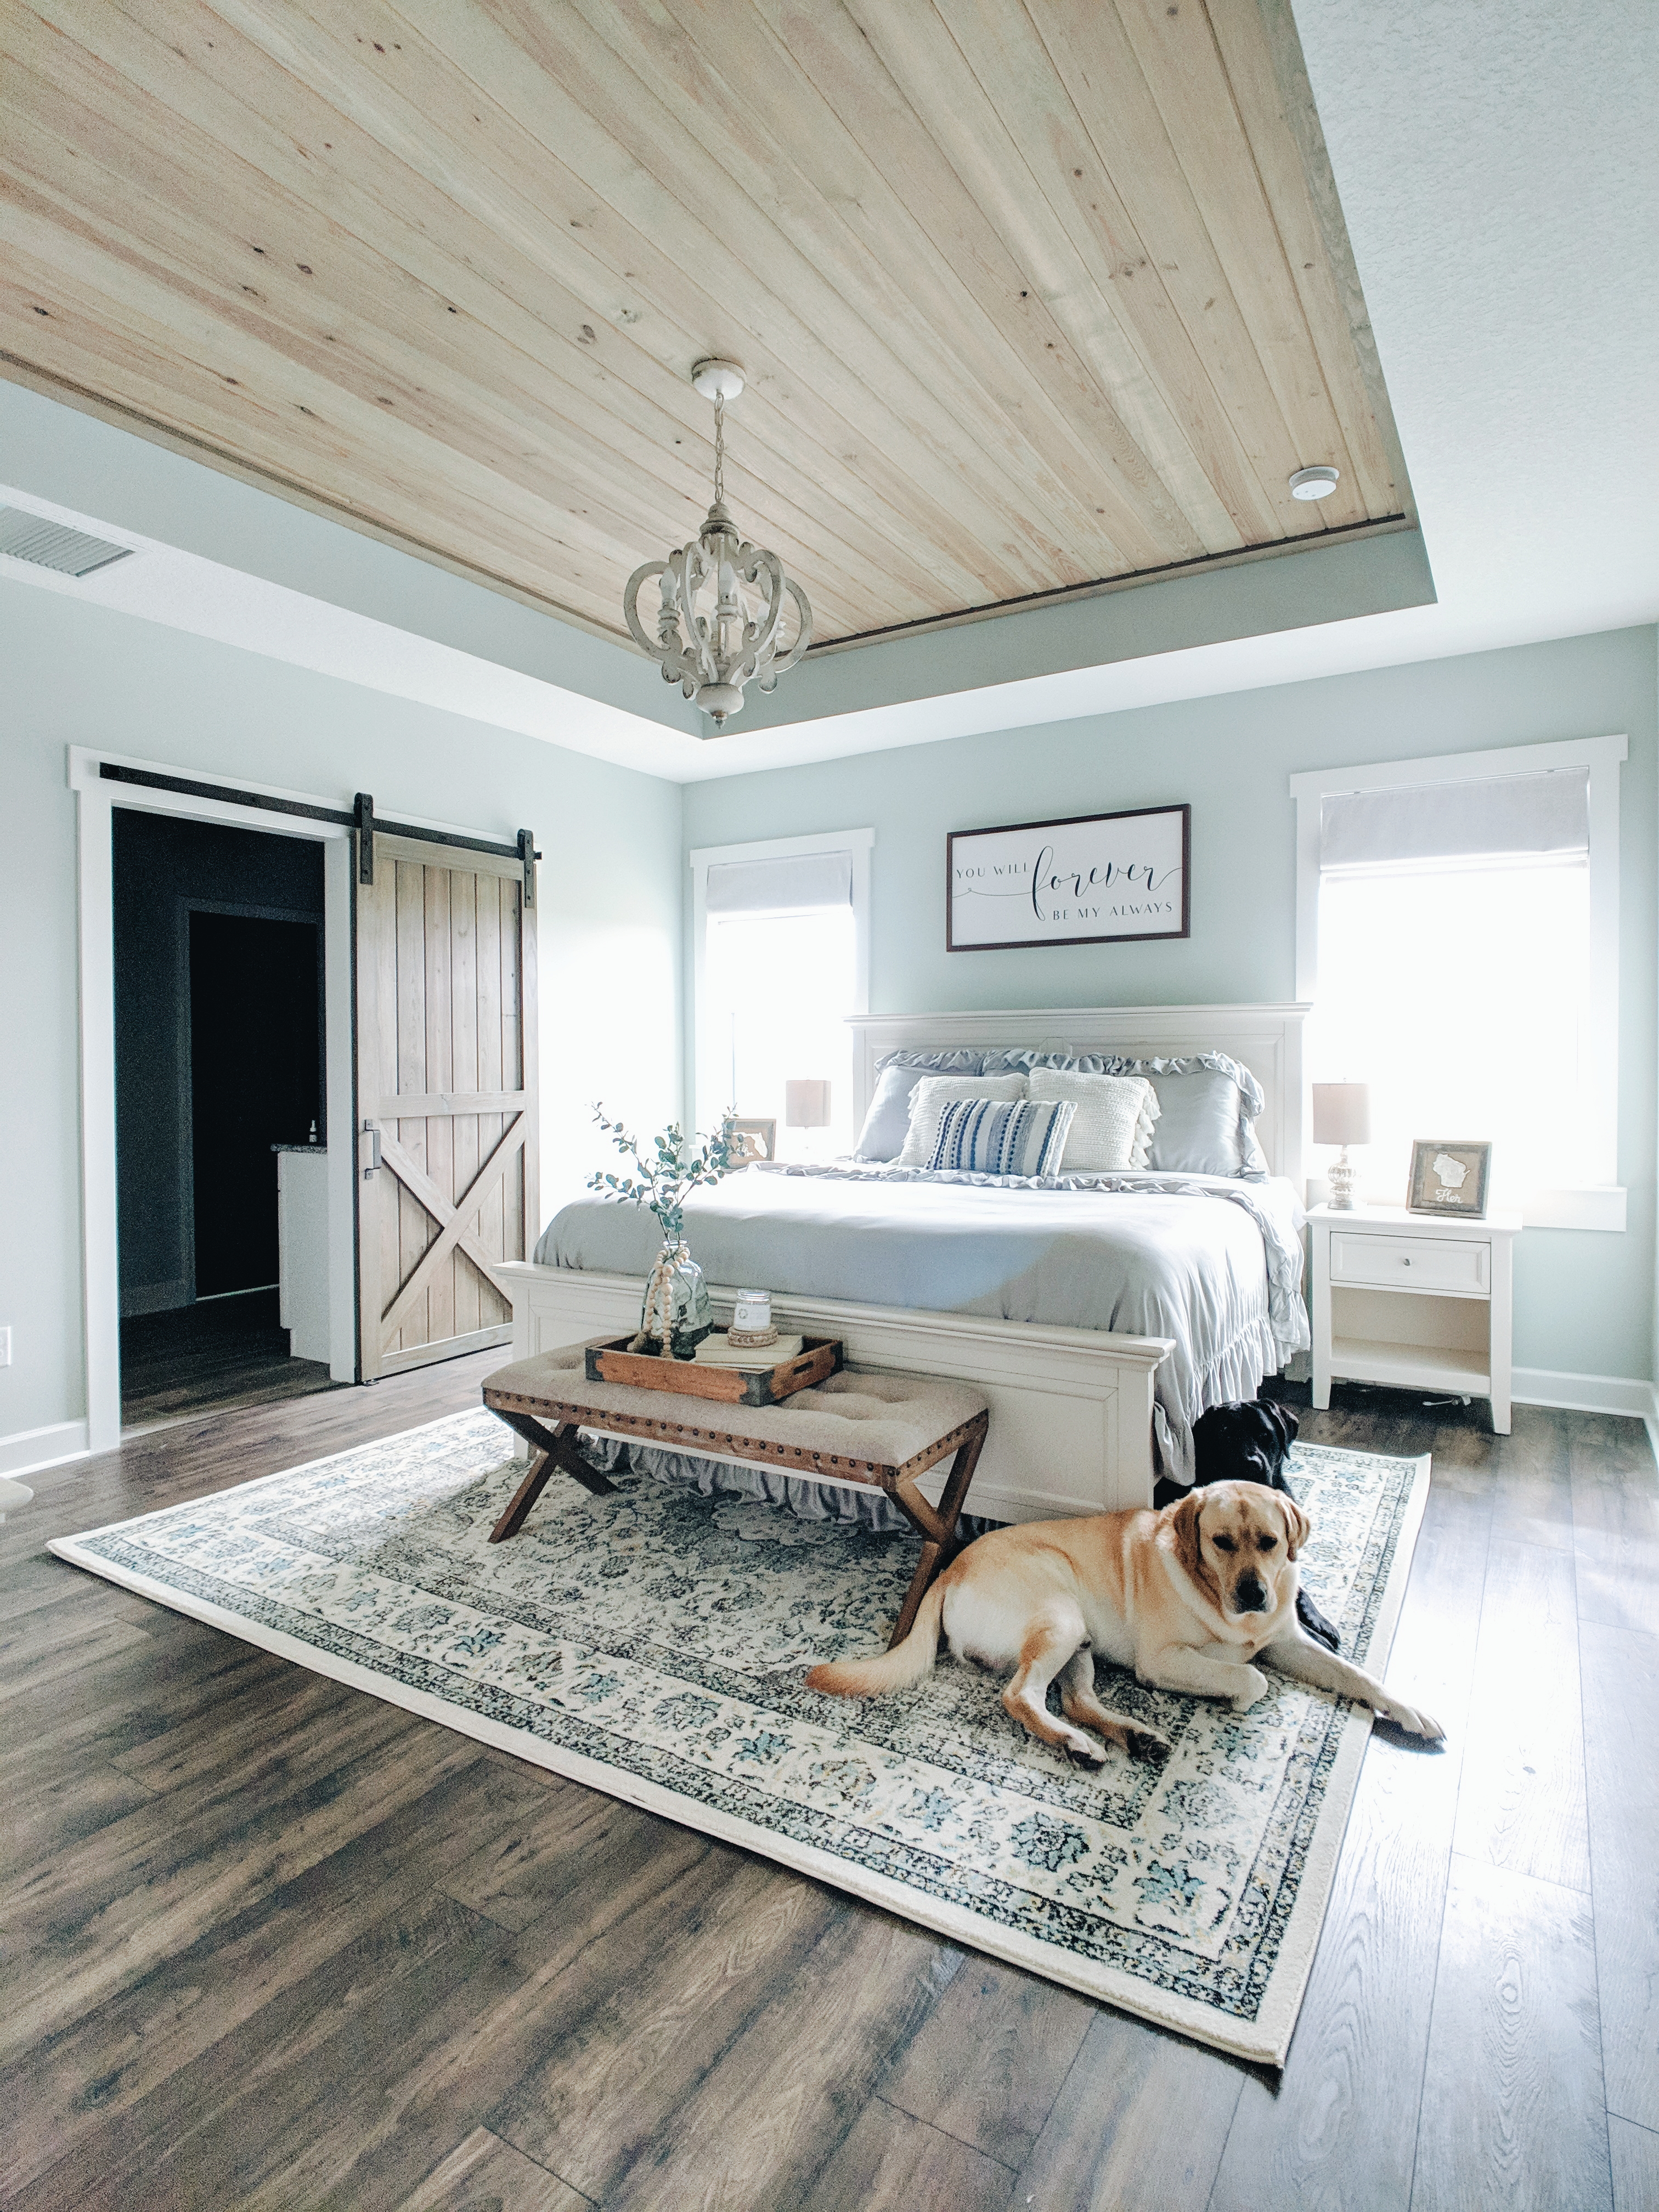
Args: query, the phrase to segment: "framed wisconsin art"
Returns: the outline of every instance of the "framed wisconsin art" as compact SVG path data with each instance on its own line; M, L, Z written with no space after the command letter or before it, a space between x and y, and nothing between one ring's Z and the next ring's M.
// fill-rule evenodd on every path
M1482 1218L1486 1214L1492 1146L1491 1141L1418 1139L1413 1141L1407 1202L1407 1211Z
M1178 938L1190 934L1190 804L950 833L947 838L947 950L953 951Z

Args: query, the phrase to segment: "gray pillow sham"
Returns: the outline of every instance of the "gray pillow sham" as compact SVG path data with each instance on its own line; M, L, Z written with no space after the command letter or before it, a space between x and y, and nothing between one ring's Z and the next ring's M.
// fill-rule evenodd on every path
M878 1063L878 1081L852 1157L864 1161L895 1160L903 1147L908 1130L910 1096L917 1083L926 1076L943 1074L977 1076L983 1072L984 1052L965 1048L936 1053L896 1052L885 1055Z
M1218 1053L1139 1059L1117 1055L1066 1055L1029 1048L986 1053L982 1073L988 1075L1030 1070L1038 1066L1146 1077L1158 1092L1160 1111L1146 1164L1149 1170L1207 1174L1265 1181L1267 1169L1251 1124L1265 1103L1259 1084L1249 1070L1228 1055Z
M1030 1073L1033 1066L1144 1077L1153 1084L1161 1109L1146 1165L1150 1171L1198 1173L1265 1181L1267 1166L1251 1125L1265 1102L1257 1079L1235 1059L1219 1053L1142 1059L1097 1054L1071 1055L1027 1047L987 1051L965 1048L938 1053L895 1052L880 1060L878 1082L853 1157L865 1160L892 1160L900 1154L908 1134L910 1093L924 1075L942 1073L994 1076Z
M1253 1139L1240 1086L1224 1071L1204 1066L1154 1073L1150 1066L1122 1071L1146 1074L1157 1089L1162 1110L1147 1159L1148 1169L1256 1179L1261 1171L1252 1169L1246 1139Z

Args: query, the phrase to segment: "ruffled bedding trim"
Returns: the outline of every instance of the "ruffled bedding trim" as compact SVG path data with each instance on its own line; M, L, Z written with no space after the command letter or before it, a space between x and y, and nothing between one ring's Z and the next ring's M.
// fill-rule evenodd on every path
M1253 1073L1230 1055L1211 1051L1173 1056L1057 1053L1034 1047L986 1048L978 1072L988 1076L1042 1066L1065 1072L1134 1074L1149 1068L1159 1073L1181 1075L1201 1069L1223 1073L1234 1081L1246 1102L1251 1118L1261 1113L1265 1097ZM877 1060L878 1071L893 1064L912 1065L933 1060L929 1054L895 1052Z
M1186 1489L1191 1486L1195 1473L1192 1425L1201 1414L1213 1406L1254 1400L1266 1375L1279 1372L1288 1354L1282 1352L1279 1339L1269 1319L1263 1317L1245 1325L1225 1348L1194 1379L1186 1405L1169 1408L1160 1396L1154 1400L1155 1455L1158 1474Z

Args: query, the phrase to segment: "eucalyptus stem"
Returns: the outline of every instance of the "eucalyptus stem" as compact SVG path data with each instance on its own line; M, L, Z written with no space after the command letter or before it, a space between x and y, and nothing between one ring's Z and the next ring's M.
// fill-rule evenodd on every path
M726 1111L716 1133L688 1139L679 1123L673 1122L643 1146L620 1121L610 1120L599 1103L592 1108L597 1121L621 1155L632 1162L636 1173L622 1176L610 1171L595 1171L586 1187L616 1199L647 1207L658 1219L665 1243L683 1242L684 1203L695 1188L717 1183L735 1165L731 1154L736 1120L734 1109Z

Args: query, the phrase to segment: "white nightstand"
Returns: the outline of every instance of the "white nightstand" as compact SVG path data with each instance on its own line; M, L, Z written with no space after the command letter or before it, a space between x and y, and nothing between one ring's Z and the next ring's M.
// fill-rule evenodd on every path
M1492 1212L1484 1219L1444 1218L1374 1206L1340 1211L1323 1205L1311 1209L1313 1404L1327 1408L1334 1378L1489 1397L1494 1432L1510 1432L1513 1240L1522 1226L1518 1212Z

